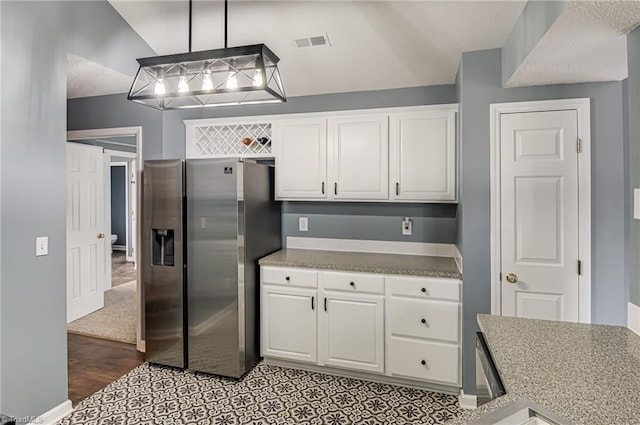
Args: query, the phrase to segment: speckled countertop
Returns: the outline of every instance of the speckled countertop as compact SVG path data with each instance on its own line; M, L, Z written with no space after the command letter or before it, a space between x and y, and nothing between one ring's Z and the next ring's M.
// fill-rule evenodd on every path
M485 335L491 353L506 390L507 394L472 411L468 411L460 418L447 424L467 424L523 396L563 417L576 425L623 425L640 424L640 337L624 327L523 319L502 316L478 315L478 322Z
M462 279L462 275L454 259L450 257L444 257L409 255L387 254L335 251L297 249L283 249L259 260L259 265L266 266L298 267L370 273L395 274Z

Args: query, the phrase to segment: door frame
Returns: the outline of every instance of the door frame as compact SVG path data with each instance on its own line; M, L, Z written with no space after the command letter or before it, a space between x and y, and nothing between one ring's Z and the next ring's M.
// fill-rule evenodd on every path
M126 198L127 220L133 220L134 217L137 217L137 204L131 197L132 185L137 183L137 177L132 175L134 167L137 157L137 153L124 152L105 149L105 154L109 156L109 164L110 166L115 164L126 165ZM134 262L134 266L137 267L135 252L137 234L132 226L132 235L129 234L129 227L127 224L126 233L126 260L130 262ZM126 162L121 161L112 163L110 158L115 157L128 158L131 160ZM128 251L132 248L134 251L134 255L130 256Z
M490 104L490 203L491 209L490 218L491 288L491 314L501 315L502 309L501 291L502 283L500 278L501 266L501 239L500 156L501 114L571 110L577 111L578 127L577 131L578 137L581 141L581 151L578 157L578 191L579 257L582 262L581 274L578 276L579 288L578 310L580 323L591 323L591 270L592 266L591 247L591 135L590 98L552 100Z
M80 130L67 131L67 140L69 141L93 138L98 138L124 136L136 136L136 169L137 171L136 182L140 182L143 166L142 156L143 152L142 126L134 126L132 127L120 127L96 129ZM136 278L137 280L136 294L138 309L136 328L136 347L138 351L145 352L145 342L142 338L142 326L143 310L140 269L141 268L137 268ZM141 190L137 190L136 203L136 210L140 212L141 200ZM140 242L141 236L141 230L139 224L136 222L136 240ZM136 250L135 254L136 260L136 264L140 264L140 250Z
M130 239L129 230L129 221L130 217L129 204L129 187L130 183L129 176L129 163L124 161L114 161L116 162L110 160L110 170L114 167L124 167L125 177L124 185L125 199L125 246L124 244L125 252L125 256L128 262L130 257L129 254L129 237ZM111 185L111 191L113 191L113 185ZM113 229L111 229L110 232L111 233ZM113 215L111 218L113 219ZM113 244L112 247L113 250Z

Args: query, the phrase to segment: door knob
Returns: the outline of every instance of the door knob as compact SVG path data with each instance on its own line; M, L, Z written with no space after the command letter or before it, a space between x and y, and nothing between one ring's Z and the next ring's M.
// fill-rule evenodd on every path
M508 283L515 284L518 280L518 276L514 273L509 273L506 275L506 279Z
M103 233L98 233L97 236L98 239L103 239L105 238L105 234Z

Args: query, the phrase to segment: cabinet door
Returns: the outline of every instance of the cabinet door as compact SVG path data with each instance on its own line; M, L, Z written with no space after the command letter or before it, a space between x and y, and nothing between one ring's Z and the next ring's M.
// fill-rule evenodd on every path
M263 285L262 296L261 326L262 330L261 337L262 356L293 360L315 364L317 360L317 304L316 291L310 290Z
M378 296L358 294L342 294L330 292L325 292L322 299L323 303L319 321L319 342L320 360L319 364L343 368L380 373L384 373L384 302L382 296Z
M328 190L326 179L327 171L327 148L326 119L294 119L274 122L274 143L275 153L276 199L326 199Z
M396 200L429 201L456 201L456 193L455 110L450 109L442 110L401 113L391 115L391 172L390 185L391 199Z
M329 120L329 129L331 137L330 166L330 189L333 199L358 200L388 199L388 115L365 115L363 116L333 118Z

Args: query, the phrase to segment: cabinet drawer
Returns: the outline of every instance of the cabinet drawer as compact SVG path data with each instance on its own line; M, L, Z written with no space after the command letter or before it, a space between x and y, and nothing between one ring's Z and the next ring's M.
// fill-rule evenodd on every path
M459 333L460 325L459 320L460 304L451 302L423 300L401 299L390 297L388 301L388 326L391 334L422 338L428 338L442 340L457 343L459 339Z
M261 267L262 281L265 284L270 284L301 287L317 288L317 271L311 270L292 268L268 267Z
M332 272L323 272L319 272L319 281L323 289L340 291L344 291L364 293L384 294L384 277L380 275L376 275L356 273Z
M388 342L389 346L387 359L388 373L391 375L423 380L440 382L450 384L459 385L460 370L459 359L459 346L420 341L391 337Z
M388 293L392 295L413 297L422 299L435 298L456 301L460 301L460 281L455 279L437 278L423 278L401 277L389 277L387 281L388 283Z

